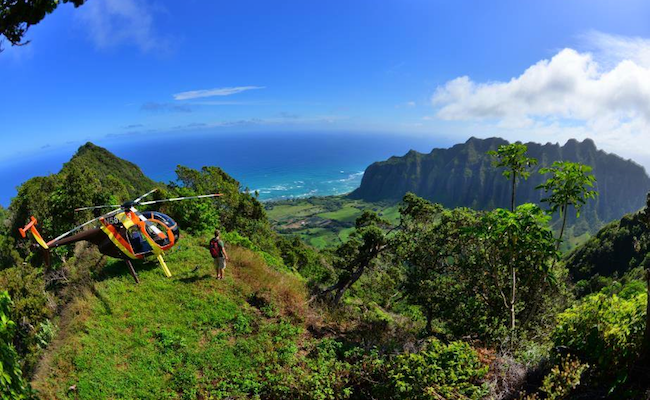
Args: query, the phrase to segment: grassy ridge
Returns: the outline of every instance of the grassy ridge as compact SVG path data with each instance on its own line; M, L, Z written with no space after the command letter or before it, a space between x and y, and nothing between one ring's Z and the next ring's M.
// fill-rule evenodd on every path
M91 399L120 398L194 398L198 395L218 398L258 393L287 366L305 339L303 317L307 315L304 285L298 277L268 268L259 256L243 248L230 248L231 260L224 282L214 279L214 268L208 252L202 246L207 239L185 236L176 251L172 251L166 259L175 276L168 280L154 263L138 266L142 284L136 285L121 261L113 260L106 266L106 276L76 298L58 322L60 330L33 382L44 398L68 398Z

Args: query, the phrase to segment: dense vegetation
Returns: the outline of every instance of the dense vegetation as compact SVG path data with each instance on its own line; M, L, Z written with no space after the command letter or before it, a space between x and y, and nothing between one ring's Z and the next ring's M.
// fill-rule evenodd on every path
M198 170L178 166L177 181L159 185L158 197L219 192L222 198L162 204L160 208L182 226L182 240L166 256L174 276L166 279L153 262L137 262L142 284L135 285L121 261L103 258L92 245L82 244L54 251L50 267L43 264L40 251L31 251L26 241L18 241L15 228L35 214L48 238L93 214L72 214L69 208L96 203L118 204L154 186L138 169L94 145L85 145L60 173L24 182L8 210L0 209L0 284L6 295L0 295L0 391L11 398L210 398L319 399L642 398L647 387L648 338L646 269L650 263L643 258L611 275L599 267L600 277L576 264L576 254L599 247L594 243L572 253L566 263L557 247L566 238L549 224L553 212L576 219L575 206L593 201L591 170L567 161L549 169L539 193L547 198L548 210L522 202L489 211L461 208L450 209L409 193L396 204L375 204L334 198L301 202L303 215L289 215L295 204L273 204L268 211L288 219L310 218L340 222L337 241L322 251L306 244L300 237L275 233L263 205L220 168L208 167ZM539 174L524 150L503 147L493 155L503 168L519 167L515 180L502 178L511 190L519 193L526 173L533 182ZM215 226L222 230L232 259L224 281L215 280L206 242ZM650 249L650 220L645 211L637 213L632 247L635 260ZM630 234L620 232L617 240L626 241ZM499 161L498 154L513 154ZM593 239L611 237L604 233Z

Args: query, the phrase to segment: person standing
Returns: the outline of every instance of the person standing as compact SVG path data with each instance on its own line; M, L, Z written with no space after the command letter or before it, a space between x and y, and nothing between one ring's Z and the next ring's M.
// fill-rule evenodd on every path
M220 231L216 229L214 233L215 237L211 239L209 244L210 252L214 260L215 265L217 273L217 279L223 279L224 275L224 271L226 267L226 262L230 260L226 251L224 243L220 236Z

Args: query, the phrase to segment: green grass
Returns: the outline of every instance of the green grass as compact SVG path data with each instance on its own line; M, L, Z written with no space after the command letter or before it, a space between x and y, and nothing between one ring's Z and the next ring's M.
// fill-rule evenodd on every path
M344 222L354 222L363 212L362 208L358 208L351 206L346 206L336 211L331 212L316 214L321 218L334 220Z
M267 214L271 220L280 220L292 217L303 217L315 214L315 213L322 212L323 208L309 204L305 203L302 203L294 205L288 204L283 204L271 207L267 207Z
M206 240L184 236L177 251L172 251L166 259L174 277L165 278L160 268L153 264L137 266L142 284L135 284L121 261L113 260L107 265L105 277L75 299L58 322L60 329L57 338L50 348L33 382L43 398L115 399L120 398L158 399L163 398L206 398L249 397L264 390L265 380L293 364L304 333L301 317L304 313L305 289L299 278L270 269L251 251L235 248L231 249L231 264L226 271L226 279L220 282L213 278L213 266L208 253L201 245ZM269 301L257 309L247 302L256 293Z
M339 239L343 242L347 241L350 235L354 230L354 228L347 228L342 230L341 230L338 235Z
M392 223L397 223L399 219L399 205L392 203L374 203L350 199L344 196L321 197L266 203L267 214L275 229L283 235L298 235L302 240L319 249L331 248L336 246L343 240L347 240L353 229L355 220L366 210L373 210Z
M399 223L400 214L399 211L399 206L398 204L385 208L381 209L379 213L384 219L388 220L391 224L395 224Z

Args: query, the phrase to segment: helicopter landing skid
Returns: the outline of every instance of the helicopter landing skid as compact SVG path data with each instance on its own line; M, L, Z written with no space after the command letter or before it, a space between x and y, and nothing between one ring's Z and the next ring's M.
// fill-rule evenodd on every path
M139 284L140 283L139 278L130 260L125 260L129 268L129 270L135 281L135 282Z

